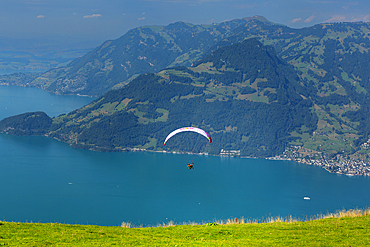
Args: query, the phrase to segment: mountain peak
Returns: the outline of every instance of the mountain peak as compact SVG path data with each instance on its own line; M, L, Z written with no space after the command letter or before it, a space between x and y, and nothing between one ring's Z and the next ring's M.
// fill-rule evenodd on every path
M262 16L256 15L251 17L247 17L241 18L247 21L253 20L257 20L263 22L267 22L271 23L269 20Z

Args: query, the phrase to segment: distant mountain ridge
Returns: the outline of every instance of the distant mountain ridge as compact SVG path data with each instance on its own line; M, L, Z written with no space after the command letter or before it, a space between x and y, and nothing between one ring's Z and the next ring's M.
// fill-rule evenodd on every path
M42 38L18 39L14 38L0 37L0 74L8 74L17 72L23 72L42 73L53 68L64 66L74 59L82 56L96 46L96 42L74 42L73 40L65 38L65 40L58 38Z
M189 66L193 62L199 59L202 54L234 28L247 22L245 19L235 20L213 25L195 25L182 22L178 22L164 26L146 26L133 29L118 39L110 41L107 41L84 56L73 61L65 67L51 70L30 83L33 85L41 87L50 92L58 94L65 94L100 95L113 88L117 87L121 87L140 74L148 72L157 72L167 67L182 65Z
M197 25L181 22L172 23L166 26L146 26L133 29L118 39L105 42L84 56L74 60L66 66L48 71L35 79L27 81L13 81L6 78L0 78L0 83L11 83L19 85L36 86L56 94L74 94L98 96L112 89L122 87L140 74L150 72L154 73L168 67L181 66L188 66L210 54L218 48L240 42L248 38L256 38L265 45L272 45L276 51L278 56L295 67L299 72L302 79L313 80L316 84L330 78L330 67L334 56L323 53L331 47L337 47L341 52L336 54L339 60L341 56L366 56L370 48L369 35L370 29L369 22L321 24L301 29L296 29L271 22L260 16L255 16L250 18L238 19L216 24L202 25ZM334 66L341 66L345 73L350 74L352 73L338 63Z

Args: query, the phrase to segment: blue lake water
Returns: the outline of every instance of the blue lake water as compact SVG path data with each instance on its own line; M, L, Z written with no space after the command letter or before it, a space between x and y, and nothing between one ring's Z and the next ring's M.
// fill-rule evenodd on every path
M119 225L124 221L137 226L145 226L172 221L177 223L190 222L205 222L233 218L260 219L272 216L291 216L304 219L313 215L345 209L370 207L370 177L352 177L328 173L323 168L309 166L289 161L275 161L260 159L250 159L142 152L104 153L74 149L65 144L46 137L0 135L0 220L27 222L56 222L78 224ZM42 110L53 116L68 112L87 104L92 98L51 95L39 89L0 86L0 119L12 115L31 111ZM194 159L194 170L187 170L186 163ZM303 200L305 196L309 196L312 200Z
M34 88L11 86L0 86L0 119L22 113L36 111L43 111L47 113L51 117L57 116L63 113L67 113L90 103L94 98L89 97L73 96L61 96L53 95L44 91L40 89Z

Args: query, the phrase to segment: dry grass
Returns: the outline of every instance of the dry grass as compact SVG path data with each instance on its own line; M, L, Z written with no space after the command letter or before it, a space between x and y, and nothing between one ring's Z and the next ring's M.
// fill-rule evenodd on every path
M131 228L131 223L129 222L122 222L121 225L121 227L126 228Z
M171 227L176 226L174 222L172 220L166 223L158 224L157 227Z
M366 216L370 215L370 208L365 208L367 209L355 209L345 210L345 209L338 211L334 213L321 214L319 215L313 216L309 219L305 220L308 221L317 220L329 218L334 218L353 217L357 217ZM301 221L303 221L299 219L291 217L293 216L285 217L278 216L276 217L269 217L265 219L259 220L261 221L255 220L245 220L244 218L238 219L237 218L233 219L229 219L224 222L225 221L217 221L218 224L242 224L263 223L275 223L280 222L291 223Z
M221 225L244 224L248 224L271 223L282 223L280 222L290 223L302 221L302 220L291 217L293 216L285 217L278 216L274 217L267 217L266 219L258 220L254 220L242 218L233 218L225 220L216 220L215 223ZM330 218L356 217L366 216L370 215L370 208L365 209L353 209L347 210L343 209L334 213L321 214L313 216L310 218L303 221L309 221ZM172 227L177 225L172 220L166 223L165 222L157 224L156 227ZM206 222L201 223L191 222L184 222L179 225L206 225ZM131 228L135 227L128 222L122 222L121 227L127 228Z
M324 216L320 219L329 218L334 218L351 217L357 217L366 216L370 215L370 209L368 208L364 209L358 209L342 210L335 213L330 213L326 215L322 215Z
M239 219L237 218L229 219L225 221L222 220L215 222L222 225L241 224L251 224L266 223L270 223L283 222L290 223L299 221L298 219L294 219L292 216L286 217L276 216L278 217L267 217L266 219L258 220L254 220L241 218Z

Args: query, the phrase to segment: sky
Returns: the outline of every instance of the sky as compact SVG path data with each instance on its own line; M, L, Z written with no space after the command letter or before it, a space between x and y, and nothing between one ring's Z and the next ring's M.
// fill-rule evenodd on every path
M181 21L197 24L205 24L218 23L229 20L260 15L273 22L296 28L308 27L320 23L335 22L370 21L370 0L353 1L349 0L0 0L0 38L27 39L35 39L49 38L63 40L88 41L98 44L107 40L117 39L129 30L139 26L152 25L167 25L174 22Z

